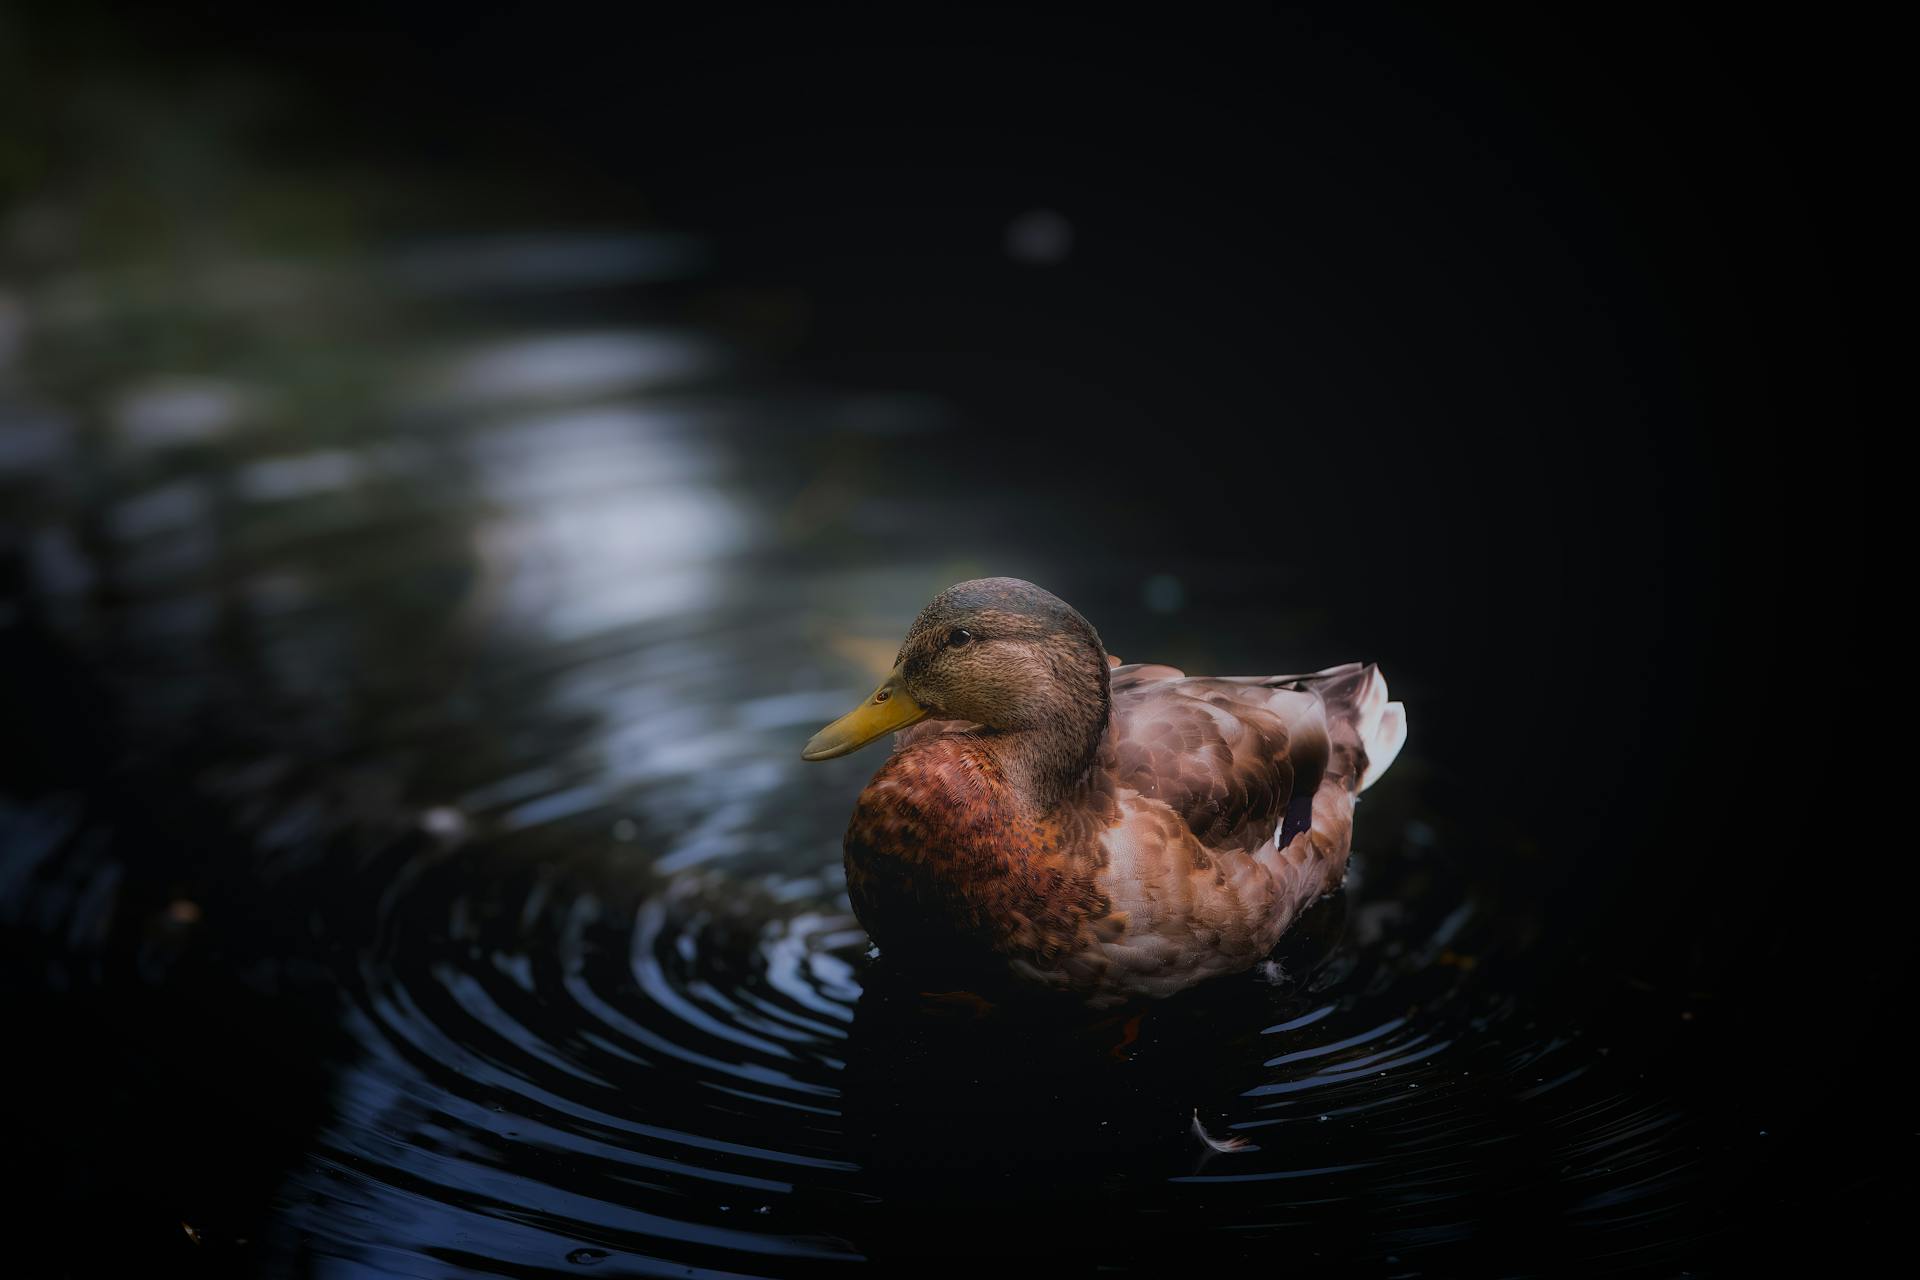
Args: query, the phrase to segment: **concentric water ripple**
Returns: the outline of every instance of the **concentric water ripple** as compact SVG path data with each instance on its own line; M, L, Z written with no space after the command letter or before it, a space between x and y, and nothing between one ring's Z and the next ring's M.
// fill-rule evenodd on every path
M350 1027L368 1054L339 1081L340 1120L322 1137L320 1171L290 1191L316 1253L360 1258L358 1230L340 1231L342 1207L377 1216L402 1203L411 1228L391 1244L455 1262L444 1242L485 1235L489 1255L528 1266L557 1265L584 1248L626 1265L673 1260L706 1272L752 1267L749 1259L834 1260L859 1257L850 1241L809 1228L854 1191L840 1133L841 1073L856 990L849 963L866 941L847 919L813 911L754 921L687 881L668 894L606 893L580 885L529 892L520 910L499 916L464 893L472 868L444 857L391 906L379 952L362 957Z

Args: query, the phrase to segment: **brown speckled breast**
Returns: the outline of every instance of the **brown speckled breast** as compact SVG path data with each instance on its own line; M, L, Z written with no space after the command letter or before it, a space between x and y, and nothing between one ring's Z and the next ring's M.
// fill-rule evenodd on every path
M859 920L885 954L910 956L940 968L981 967L997 971L1018 960L1045 971L1077 957L1097 955L1097 943L1116 929L1111 903L1095 882L1102 855L1098 836L1116 814L1110 795L1093 787L1045 817L1030 812L1004 781L992 756L977 738L965 734L915 735L882 768L860 796L845 839L845 866L850 897Z

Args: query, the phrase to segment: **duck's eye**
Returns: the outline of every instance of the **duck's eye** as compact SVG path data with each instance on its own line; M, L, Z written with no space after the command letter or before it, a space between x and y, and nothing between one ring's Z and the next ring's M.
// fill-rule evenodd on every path
M974 638L971 632L964 628L955 628L949 634L946 642L949 647L956 648L963 647L971 642Z

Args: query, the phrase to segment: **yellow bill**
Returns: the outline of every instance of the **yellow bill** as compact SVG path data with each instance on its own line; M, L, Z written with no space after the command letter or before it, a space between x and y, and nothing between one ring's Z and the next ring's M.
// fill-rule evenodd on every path
M929 713L905 691L898 669L868 699L852 711L818 731L808 742L802 752L803 759L809 761L830 759L850 753L886 734L916 723Z

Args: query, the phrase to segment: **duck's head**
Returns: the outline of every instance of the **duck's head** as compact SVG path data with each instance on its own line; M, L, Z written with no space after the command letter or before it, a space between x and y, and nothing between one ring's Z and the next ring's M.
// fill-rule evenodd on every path
M1009 577L965 581L942 592L921 611L905 638L892 672L860 706L816 733L803 750L804 760L824 760L847 754L888 733L930 717L971 722L993 730L1017 732L1039 731L1062 739L1062 750L1092 752L1110 707L1108 663L1100 638L1085 618L1059 598L1029 582Z

